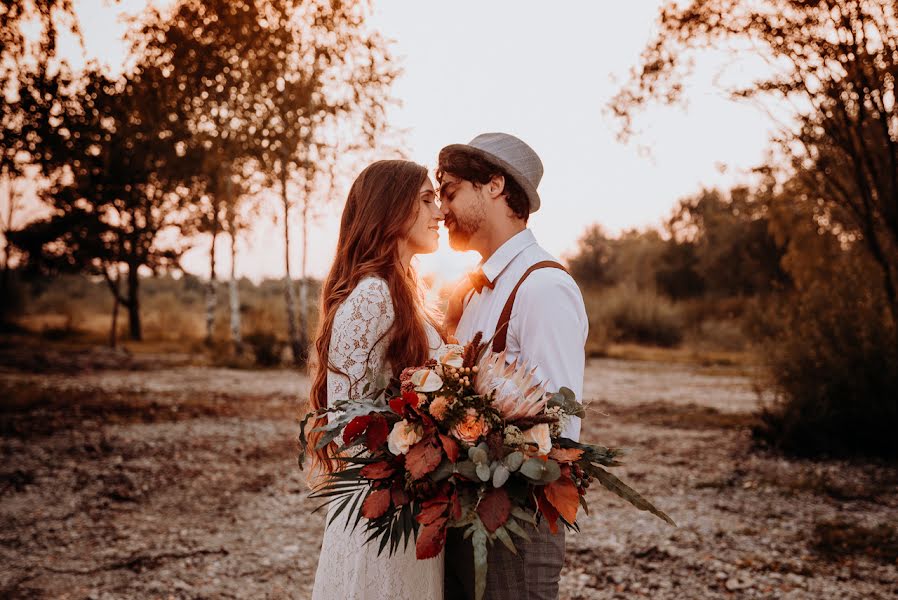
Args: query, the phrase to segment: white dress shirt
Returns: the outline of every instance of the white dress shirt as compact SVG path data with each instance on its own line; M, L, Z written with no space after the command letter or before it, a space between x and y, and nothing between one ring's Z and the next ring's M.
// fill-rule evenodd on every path
M506 347L508 362L519 359L536 368L536 376L545 382L548 390L555 393L560 387L568 387L575 393L578 401L582 402L585 361L585 344L588 331L588 322L582 295L576 283L567 272L555 268L542 268L531 273L518 290L508 326ZM484 341L490 339L495 332L501 312L514 287L530 266L542 261L558 261L538 245L532 231L526 229L508 240L480 266L484 274L494 287L483 287L481 293L474 292L466 304L455 334L463 345L471 340L478 331L483 332ZM563 430L561 435L578 441L581 425L579 417L572 417Z

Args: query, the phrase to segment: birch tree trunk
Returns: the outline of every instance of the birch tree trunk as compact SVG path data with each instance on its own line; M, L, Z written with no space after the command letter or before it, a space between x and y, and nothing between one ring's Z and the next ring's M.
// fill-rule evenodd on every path
M231 237L231 271L229 285L230 315L230 326L232 343L234 344L234 350L237 355L241 355L243 351L239 294L235 265L236 261L236 241L235 236L232 232Z
M231 189L230 180L228 183L229 203L228 224L230 235L231 268L229 284L230 318L230 322L231 340L234 346L234 350L237 355L241 355L243 351L241 328L240 306L238 284L236 276L236 261L237 223L234 200L230 195Z
M285 294L288 336L294 364L301 367L304 358L302 348L298 336L295 308L295 293L291 276L290 257L289 212L289 202L287 190L287 178L285 161L281 161L280 176L282 199L284 214L285 267Z
M307 180L305 188L305 196L303 199L303 207L301 215L302 223L302 249L299 312L299 341L303 351L303 362L305 363L307 358L306 351L309 342L308 303L307 254L308 256L308 223L309 197L311 190L310 182Z
M13 227L13 221L17 206L18 193L15 188L12 176L6 178L7 188L7 213L0 223L0 228L2 228L3 241L2 254L2 272L0 272L0 306L5 307L8 299L7 295L9 291L9 256L10 246L7 234Z
M216 245L218 230L218 226L217 203L213 208L213 219L211 235L210 262L210 276L206 288L206 313L205 317L206 325L206 331L205 344L211 345L213 336L215 312L217 305L216 282Z

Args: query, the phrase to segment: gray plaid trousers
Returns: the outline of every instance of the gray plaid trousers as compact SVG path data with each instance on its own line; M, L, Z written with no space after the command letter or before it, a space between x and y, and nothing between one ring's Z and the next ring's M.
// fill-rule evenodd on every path
M559 577L564 562L565 542L564 526L559 522L559 534L551 534L546 521L542 519L538 531L527 529L532 541L528 542L512 534L518 556L513 554L498 540L489 547L485 600L557 600L559 591ZM474 600L474 581L473 548L470 540L463 539L463 528L451 528L448 533L445 554L444 600Z

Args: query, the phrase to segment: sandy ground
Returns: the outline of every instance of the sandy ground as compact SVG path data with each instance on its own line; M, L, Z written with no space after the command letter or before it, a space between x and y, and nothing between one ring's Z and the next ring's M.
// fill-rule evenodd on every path
M131 362L127 371L106 368L38 369L20 364L0 371L2 410L0 426L0 598L309 598L318 556L324 516L315 513L295 461L296 420L309 381L290 370L250 371ZM790 460L752 449L748 429L759 398L749 377L738 369L594 359L588 366L585 397L591 401L583 439L632 448L627 466L617 472L673 516L680 526L675 529L597 489L590 492L591 515L581 518L582 532L568 535L567 561L561 580L561 598L898 598L898 549L885 547L870 535L898 521L898 469L876 464ZM825 530L846 534L830 545L820 541ZM850 533L868 537L858 544Z

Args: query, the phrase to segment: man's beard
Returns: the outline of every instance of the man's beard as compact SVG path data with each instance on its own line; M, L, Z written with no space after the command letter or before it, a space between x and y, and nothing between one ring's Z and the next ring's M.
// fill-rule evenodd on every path
M479 223L456 219L454 216L448 219L446 225L449 232L449 244L452 249L458 251L466 251L470 249L470 241L474 234L479 230ZM454 227L448 228L449 223L454 223Z
M470 243L472 238L480 229L486 220L486 216L483 207L475 204L468 209L467 214L462 215L451 213L446 216L444 224L449 232L449 244L452 249L458 251L465 251L470 250ZM453 227L449 229L449 225L454 223Z

